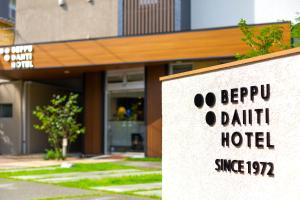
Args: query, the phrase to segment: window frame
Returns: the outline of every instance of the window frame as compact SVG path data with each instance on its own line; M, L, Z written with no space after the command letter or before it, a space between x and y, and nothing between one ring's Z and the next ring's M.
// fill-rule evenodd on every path
M0 103L0 119L5 118L13 118L13 103ZM8 113L7 110L4 109L9 109Z

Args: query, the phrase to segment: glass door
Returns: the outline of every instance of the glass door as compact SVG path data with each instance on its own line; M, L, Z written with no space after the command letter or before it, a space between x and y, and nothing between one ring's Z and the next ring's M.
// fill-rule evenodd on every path
M144 152L145 134L144 107L144 69L129 70L123 70L107 72L106 97L106 135L105 143L106 153L123 152Z

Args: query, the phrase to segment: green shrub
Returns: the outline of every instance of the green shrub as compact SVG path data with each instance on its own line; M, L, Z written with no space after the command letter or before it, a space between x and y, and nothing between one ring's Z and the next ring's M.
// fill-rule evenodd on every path
M45 154L44 157L45 160L63 160L65 159L62 154L62 151L59 149L54 150L50 149L49 150L47 149Z

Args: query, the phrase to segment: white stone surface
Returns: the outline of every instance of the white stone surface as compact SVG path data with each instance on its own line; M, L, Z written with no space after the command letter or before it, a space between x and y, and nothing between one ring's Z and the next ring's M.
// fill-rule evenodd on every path
M149 191L145 191L135 192L134 194L146 196L156 196L161 197L162 193L161 190L151 190Z
M98 179L114 177L133 176L145 175L154 174L161 174L161 171L150 171L130 170L121 170L117 171L111 171L91 172L70 173L53 174L45 175L39 175L19 176L12 177L14 178L24 180L34 180L39 182L50 183L55 183L71 181L76 181L84 179Z
M247 65L235 68L202 74L166 81L162 85L163 131L163 200L194 200L198 199L213 200L280 200L284 199L295 200L300 200L300 65L300 55L291 56ZM275 144L275 149L258 149L254 146L250 149L245 145L239 148L232 147L224 148L221 144L221 131L242 131L271 131L271 143ZM232 159L241 159L247 161L266 161L274 163L274 177L255 175L217 172L215 162L217 158ZM223 127L220 122L220 115L221 111L231 112L236 109L266 108L270 108L270 125L234 126L230 125ZM223 105L220 100L222 89L246 87L253 85L259 86L263 84L271 84L271 96L269 100L256 99L254 103L248 99L244 103ZM205 105L199 110L194 104L194 96L198 93L205 95L209 92L213 92L216 96L216 104L212 109ZM208 111L215 111L217 122L212 128L205 123L205 116Z
M65 173L49 174L30 175L18 176L16 176L12 177L16 179L27 180L36 179L45 180L49 179L54 180L59 179L57 180L63 179L64 181L64 178L77 179L77 178L82 179L88 176L88 177L99 176L111 175L124 174L137 172L141 172L140 170L130 169L128 170L107 170L101 171L83 172L69 172Z
M38 167L32 168L34 167L28 168L20 167L18 168L0 168L0 171L3 172L11 172L26 171L31 171L46 170L53 170L58 168L56 167Z
M96 187L90 188L92 189L105 191L118 192L127 192L137 190L147 190L152 189L161 188L161 183L150 183L148 184L136 184L126 185L112 186Z

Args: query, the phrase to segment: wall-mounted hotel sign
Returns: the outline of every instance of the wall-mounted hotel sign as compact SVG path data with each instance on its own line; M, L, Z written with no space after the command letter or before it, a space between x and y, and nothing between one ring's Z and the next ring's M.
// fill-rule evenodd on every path
M3 60L10 63L12 69L27 69L32 68L34 67L33 62L33 46L31 45L25 45L23 46L14 46L10 47L0 48L0 56L3 56Z
M233 199L241 200L266 199L278 200L285 199L300 199L300 80L300 50L298 55L290 55L286 57L276 58L255 63L245 63L243 66L193 75L162 81L163 130L163 199L168 200L212 199L216 200Z

